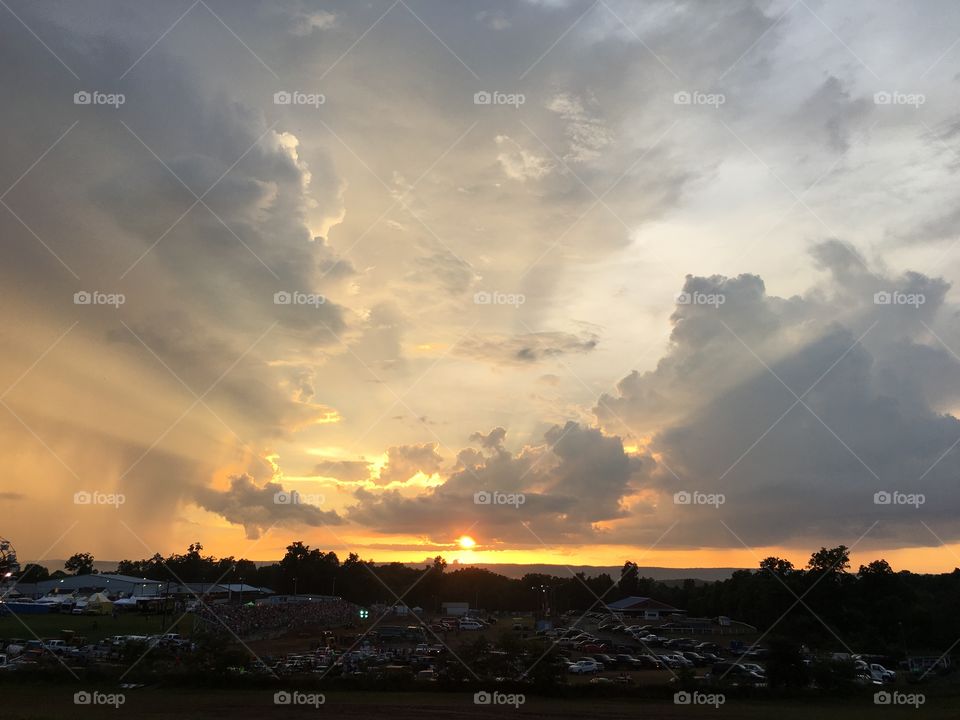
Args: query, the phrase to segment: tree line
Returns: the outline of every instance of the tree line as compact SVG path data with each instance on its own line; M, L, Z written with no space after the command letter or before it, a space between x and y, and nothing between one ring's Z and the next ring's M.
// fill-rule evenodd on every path
M625 562L617 578L605 573L589 577L581 573L565 577L536 573L513 579L485 569L466 567L451 571L441 556L416 568L400 563L379 564L350 553L345 559L298 541L289 544L281 561L262 565L246 559L205 555L201 543L191 544L186 552L118 563L116 573L175 583L246 583L281 593L337 595L363 606L400 603L435 613L445 601L460 601L490 612L527 611L555 616L568 612L604 611L604 604L629 596L647 596L687 611L689 617L729 617L757 627L772 640L783 640L835 651L854 649L899 655L941 651L960 634L960 616L953 610L960 605L960 570L937 575L896 572L882 559L851 570L848 549L842 545L813 552L805 568L795 568L790 561L772 556L761 561L757 569L736 571L729 579L712 582L697 581L661 582L641 575L635 562ZM25 565L17 581L30 582L71 574L95 573L93 556L80 552L66 561L64 570L51 573L40 565Z

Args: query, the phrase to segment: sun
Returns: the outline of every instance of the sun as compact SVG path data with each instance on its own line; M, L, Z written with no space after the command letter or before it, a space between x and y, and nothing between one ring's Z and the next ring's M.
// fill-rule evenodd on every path
M469 550L474 548L476 545L476 541L470 536L465 535L458 538L457 541L461 549Z

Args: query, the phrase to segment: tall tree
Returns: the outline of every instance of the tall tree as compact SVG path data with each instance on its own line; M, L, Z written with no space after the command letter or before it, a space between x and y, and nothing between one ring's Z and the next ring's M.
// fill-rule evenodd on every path
M75 575L87 575L95 573L94 564L94 557L89 553L76 553L65 562L64 568Z
M836 547L829 549L823 547L818 551L813 553L808 563L808 567L811 571L836 575L844 573L850 568L849 553L849 548L843 544Z

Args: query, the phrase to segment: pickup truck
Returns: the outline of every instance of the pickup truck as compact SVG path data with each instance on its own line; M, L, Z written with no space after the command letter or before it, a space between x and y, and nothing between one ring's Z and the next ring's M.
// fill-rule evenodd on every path
M67 647L66 641L59 639L42 640L42 645L43 649L58 655L62 654Z

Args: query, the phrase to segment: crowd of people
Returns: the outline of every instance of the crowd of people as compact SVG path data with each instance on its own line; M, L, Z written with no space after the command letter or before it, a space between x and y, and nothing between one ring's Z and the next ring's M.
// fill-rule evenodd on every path
M195 614L210 630L221 631L225 628L241 638L266 637L277 632L316 625L327 627L337 627L351 624L357 620L359 607L341 599L280 603L260 603L252 605L224 604L202 605Z

